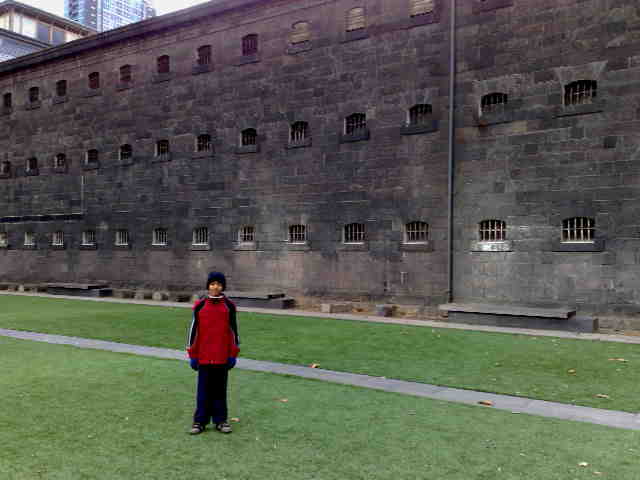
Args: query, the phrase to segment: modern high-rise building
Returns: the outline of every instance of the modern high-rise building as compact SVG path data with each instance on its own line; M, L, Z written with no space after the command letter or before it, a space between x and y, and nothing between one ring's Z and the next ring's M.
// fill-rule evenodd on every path
M153 0L65 0L65 8L64 13L65 17L100 31L106 31L156 16Z

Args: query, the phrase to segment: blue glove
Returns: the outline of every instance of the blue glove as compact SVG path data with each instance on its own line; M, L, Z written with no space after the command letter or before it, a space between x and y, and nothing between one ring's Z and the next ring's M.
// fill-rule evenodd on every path
M198 360L194 358L191 358L190 361L190 367L195 371L199 370L198 369L199 363L198 365Z
M234 357L229 357L227 363L228 370L229 369L231 369L235 367L237 359Z

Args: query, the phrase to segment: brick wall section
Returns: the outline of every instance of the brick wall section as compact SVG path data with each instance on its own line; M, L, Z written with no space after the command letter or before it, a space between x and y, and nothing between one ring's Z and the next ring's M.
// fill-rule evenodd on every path
M447 75L432 75L433 62L445 49L445 22L409 27L407 8L394 2L367 1L368 38L349 41L342 30L345 11L358 4L352 1L271 2L260 8L241 10L145 35L135 39L0 77L0 93L11 90L15 100L14 113L0 117L6 136L0 139L0 149L15 168L14 177L0 180L1 216L82 213L81 220L4 223L12 248L0 250L3 279L18 281L74 281L107 280L111 285L165 288L199 288L210 269L227 271L233 289L284 290L290 294L362 296L433 304L444 300L446 285L446 121L435 133L399 135L409 107L427 100L444 111ZM433 251L402 251L403 225L415 219L429 222ZM368 142L340 143L344 117L355 112L365 112L371 134ZM287 54L290 26L303 19L312 25L311 50ZM366 223L368 242L363 250L342 247L342 225L352 222ZM289 125L299 119L309 122L312 146L287 149ZM288 224L307 224L310 248L297 251L285 242ZM259 62L241 64L241 37L256 32L260 39ZM259 130L259 153L236 154L240 130L251 127ZM194 75L195 50L204 43L213 45L213 71ZM236 250L237 229L246 224L256 225L257 244L254 250ZM195 137L204 132L214 136L214 157L193 158ZM192 229L207 225L212 247L204 252L191 250ZM172 72L166 81L156 81L155 58L170 54ZM171 162L157 162L153 155L156 140L171 140ZM133 87L117 91L119 66L133 65ZM24 110L29 87L39 85L43 96L40 109ZM155 227L168 228L169 247L151 247L152 232ZM97 250L79 249L82 230L97 230ZM100 150L100 168L83 170L84 152L93 148ZM86 97L87 74L101 72L101 93ZM50 248L50 232L63 229L69 242L63 251ZM121 166L116 150L125 142L133 146L133 164ZM63 151L70 163L67 174L53 172L52 157ZM54 103L55 82L63 77L68 83L68 100ZM41 166L38 176L26 176L22 167L29 156L37 156ZM113 246L117 228L129 229L131 248ZM21 243L26 229L37 233L38 249L25 251Z

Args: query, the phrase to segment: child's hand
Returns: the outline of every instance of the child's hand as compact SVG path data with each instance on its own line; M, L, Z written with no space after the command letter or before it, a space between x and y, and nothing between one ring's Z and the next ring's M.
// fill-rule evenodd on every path
M228 369L231 369L235 367L237 361L235 357L229 357L228 360L227 365Z
M190 361L190 367L195 371L199 370L198 369L199 363L198 365L198 360L194 358L191 358Z

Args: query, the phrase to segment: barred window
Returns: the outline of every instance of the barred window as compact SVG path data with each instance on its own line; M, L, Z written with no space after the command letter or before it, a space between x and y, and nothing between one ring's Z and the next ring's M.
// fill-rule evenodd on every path
M564 219L562 223L562 242L570 242L574 243L587 242L594 242L595 226L595 221L593 218L583 217L575 217L573 218Z
M118 229L117 231L116 229L115 244L117 246L125 246L129 245L129 233L127 229Z
M309 41L310 37L309 24L310 23L302 21L294 24L290 36L290 43L295 45Z
M208 245L209 241L209 233L207 227L198 227L193 230L193 236L192 245Z
M508 95L505 93L494 92L483 96L481 100L481 114L489 113L499 111L503 111L508 102Z
M196 142L196 152L210 152L212 149L211 135L207 134L202 134L197 137Z
M479 225L479 237L480 241L485 242L505 241L506 237L506 224L503 220L488 219L480 222Z
M6 248L8 245L8 233L6 232L0 232L0 248Z
M197 50L197 64L202 66L206 65L210 65L212 62L212 51L210 45L202 45Z
M57 231L53 233L52 238L52 243L51 241L52 246L64 246L64 233L61 231Z
M62 97L67 95L67 81L65 80L59 80L56 84L56 94L58 97Z
M366 130L367 125L366 120L366 114L362 113L354 113L345 118L345 134L349 135L354 134L360 133Z
M360 223L352 223L344 226L344 243L363 243L365 240L365 225Z
M289 225L289 243L306 243L306 225Z
M95 90L100 88L100 73L98 72L92 72L88 77L88 85L89 89Z
M157 73L161 74L165 74L170 72L170 58L168 55L164 55L157 58Z
M5 93L3 96L3 107L7 109L12 107L12 94L10 93Z
M255 241L255 230L254 226L243 226L239 231L239 242L242 243L250 243Z
M131 145L127 144L124 144L120 146L119 151L119 156L120 160L130 160L132 157L133 152L132 149Z
M35 236L34 232L25 232L24 239L24 245L27 246L34 246L35 244Z
M85 161L86 165L96 165L98 162L99 158L99 154L98 150L94 149L89 149L86 153Z
M132 69L130 65L125 65L120 67L119 72L120 82L123 83L128 83L132 81Z
M297 121L292 124L290 128L290 143L294 144L302 142L308 139L308 123L303 121Z
M242 55L245 56L253 55L257 54L258 50L258 34L250 34L243 37L242 42Z
M257 132L254 128L249 128L241 131L241 146L246 146L257 145Z
M597 81L593 80L579 80L570 83L565 86L564 102L566 106L592 103L593 99L597 98Z
M37 87L31 87L29 90L29 102L32 103L39 101L39 88Z
M66 167L66 156L64 153L60 153L54 156L54 167L60 169L58 168L62 168Z
M432 105L428 104L417 104L409 109L409 125L421 125L427 123L431 119L432 115Z
M11 165L10 161L5 161L7 160L0 162L0 173L4 175L6 175L10 174L11 170Z
M365 11L363 7L357 7L348 11L346 21L346 32L364 29L366 25L365 18Z
M165 158L169 156L170 152L170 145L168 140L159 140L156 144L156 156L161 158Z
M87 246L91 246L96 244L96 234L94 230L87 230L82 232L82 245Z
M164 246L168 244L168 234L166 229L164 228L158 228L154 229L153 234L152 244L158 246Z
M405 227L405 243L425 243L428 239L428 225L426 222L418 221L414 221L406 224Z
M26 171L29 172L37 171L38 169L38 161L36 157L32 157L28 159L27 158L26 167Z
M434 11L434 6L435 0L410 0L410 16L415 17L413 16L418 16L428 14Z

